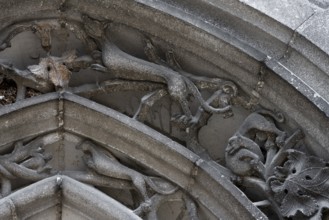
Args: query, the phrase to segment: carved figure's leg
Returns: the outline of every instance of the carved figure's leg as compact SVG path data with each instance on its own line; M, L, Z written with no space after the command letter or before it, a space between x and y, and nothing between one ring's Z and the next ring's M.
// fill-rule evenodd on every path
M4 197L10 194L11 192L11 184L10 180L4 177L1 177L1 196Z
M157 90L148 94L143 97L142 97L140 105L133 118L137 120L142 121L146 120L146 118L150 110L150 109L154 104L165 96L169 94L168 93L166 90L162 89L158 90Z
M147 195L146 185L144 177L140 174L136 172L135 174L135 172L130 176L132 181L134 185L137 189L141 195L143 199L144 202L148 200L149 198L148 193Z
M106 73L110 72L105 66L98 64L92 64L91 67L92 69L98 71Z
M283 147L285 142L286 137L286 133L281 131L278 129L277 128L278 135L275 141L276 143L279 147Z
M26 89L26 87L20 84L17 84L16 82L17 91L16 98L16 102L21 100L25 99Z

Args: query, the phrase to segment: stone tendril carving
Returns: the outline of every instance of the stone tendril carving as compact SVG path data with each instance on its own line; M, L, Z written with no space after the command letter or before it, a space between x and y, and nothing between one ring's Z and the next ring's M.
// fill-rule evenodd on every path
M225 154L226 166L234 173L238 175L240 179L237 183L242 186L248 187L252 186L258 188L266 197L264 201L254 202L258 206L266 206L270 205L277 214L279 218L300 216L297 219L304 218L316 220L321 219L321 215L324 208L328 208L329 202L329 198L327 194L329 187L328 174L328 163L319 158L313 156L309 156L304 153L292 148L303 139L303 133L299 130L295 131L291 136L287 136L287 133L277 128L276 122L282 123L284 119L281 113L276 114L267 110L259 110L249 115L236 132L228 141Z
M10 194L12 189L11 185L12 185L11 181L17 179L23 179L33 181L37 181L53 175L54 171L48 163L53 157L49 154L44 152L43 144L46 140L42 138L38 138L33 141L25 145L21 142L16 143L12 152L8 154L0 155L0 168L1 190L1 197L4 197Z

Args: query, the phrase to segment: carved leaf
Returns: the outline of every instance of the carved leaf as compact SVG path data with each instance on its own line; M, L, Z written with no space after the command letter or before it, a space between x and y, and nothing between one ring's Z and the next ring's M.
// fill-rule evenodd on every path
M275 196L275 200L281 204L281 212L283 216L288 217L294 216L299 211L307 216L317 215L316 212L321 212L322 208L329 206L329 167L326 167L325 161L315 157L307 156L303 153L290 149L287 163L286 161L282 167L277 167L274 178L273 176L270 181L270 186ZM282 178L286 176L286 180Z

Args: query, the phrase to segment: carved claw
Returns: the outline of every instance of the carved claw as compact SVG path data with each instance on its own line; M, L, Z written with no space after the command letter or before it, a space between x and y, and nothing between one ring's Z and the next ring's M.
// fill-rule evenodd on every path
M98 60L102 60L102 52L100 51L96 50L92 52L91 55L93 59Z
M109 71L106 67L99 64L92 64L91 67L92 69L97 71L104 72L109 72Z
M47 165L42 167L41 167L37 169L37 173L40 173L38 174L43 173L51 173L52 169L53 168L49 165Z
M174 115L171 119L171 123L172 122L178 126L176 127L182 128L180 129L185 129L193 126L197 124L198 123L198 119L194 117L189 117L185 115L177 114L178 115Z
M277 136L276 140L275 141L279 148L280 146L280 148L283 147L285 144L286 134L284 133L281 135Z
M142 203L140 205L137 209L134 210L134 213L139 216L143 216L146 213L150 212L152 209L152 202L151 200L147 200Z

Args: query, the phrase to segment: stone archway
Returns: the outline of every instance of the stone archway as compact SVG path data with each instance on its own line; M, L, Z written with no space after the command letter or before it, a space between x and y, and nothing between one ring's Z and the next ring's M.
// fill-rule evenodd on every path
M169 218L188 219L282 219L287 217L319 219L326 209L327 199L320 196L325 193L328 152L328 94L325 88L328 82L327 51L326 42L316 41L308 27L321 23L321 16L326 16L325 5L311 2L281 5L274 3L255 4L251 1L238 1L230 3L205 1L100 1L67 1L42 1L6 3L2 5L0 45L0 67L3 89L2 103L7 105L0 108L1 150L0 166L3 213L12 212L5 218L26 218L27 212L15 212L22 206L12 202L12 196L37 187L42 182L48 181L55 186L57 177L80 184L91 184L106 195L124 204L123 213L149 219L164 219ZM275 11L268 11L272 7L284 12L291 12L290 19L284 19ZM105 209L99 215L102 220L112 209ZM90 213L83 211L80 218L90 219ZM95 193L91 187L82 197ZM60 211L54 213L60 219L65 218ZM301 10L293 11L294 6ZM23 207L32 205L27 202Z

